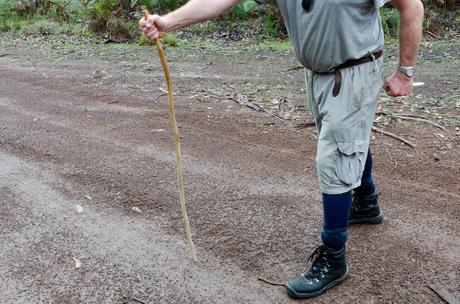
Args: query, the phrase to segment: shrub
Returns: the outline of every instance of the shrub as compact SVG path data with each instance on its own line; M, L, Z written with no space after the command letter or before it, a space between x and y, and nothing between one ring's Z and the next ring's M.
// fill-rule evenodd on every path
M393 38L397 37L398 33L399 23L399 13L396 9L388 8L382 8L381 10L381 14L383 29L386 37L389 38Z
M243 20L245 20L256 15L258 11L257 8L258 8L258 4L253 0L245 0L233 6L229 13L232 18L237 18Z

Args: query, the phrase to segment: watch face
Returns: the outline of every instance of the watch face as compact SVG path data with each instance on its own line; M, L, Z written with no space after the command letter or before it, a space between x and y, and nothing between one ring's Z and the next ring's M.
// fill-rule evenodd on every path
M413 67L408 67L400 66L399 69L399 71L409 77L413 77L415 74L415 68Z

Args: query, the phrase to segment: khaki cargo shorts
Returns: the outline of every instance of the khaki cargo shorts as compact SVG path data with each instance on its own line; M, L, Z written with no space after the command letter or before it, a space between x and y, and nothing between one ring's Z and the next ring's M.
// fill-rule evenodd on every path
M342 82L339 96L333 97L332 93L335 82L335 74L318 74L306 69L306 83L310 107L312 113L315 119L318 132L318 141L316 162L321 192L328 194L339 194L347 192L361 185L361 178L364 168L369 146L372 123L374 119L379 95L383 82L383 60L379 59L374 61L341 70L342 76Z

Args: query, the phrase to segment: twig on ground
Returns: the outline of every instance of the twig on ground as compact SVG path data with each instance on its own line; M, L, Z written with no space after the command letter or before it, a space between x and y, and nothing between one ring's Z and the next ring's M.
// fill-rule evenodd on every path
M256 104L246 100L243 100L243 98L239 98L234 96L229 96L228 98L243 106L245 106L256 111L259 111L264 112L270 115L271 116L279 119L285 121L286 119L278 115L273 113L262 107Z
M308 122L304 123L301 123L296 125L296 129L302 129L306 128L315 127L316 125L316 123L314 122Z
M284 72L288 72L296 70L299 70L305 68L302 66L295 66L297 67L293 67L283 71Z
M450 293L447 289L433 285L434 284L429 284L428 287L433 291L442 299L447 303L452 304L460 304L460 302L454 295Z
M284 284L282 283L276 282L266 279L262 277L258 277L258 281L259 280L268 284L275 286L284 286Z
M440 136L435 133L431 133L442 143L444 143L444 141Z
M399 118L405 120L410 120L414 121L423 122L427 123L433 126L441 129L446 132L448 132L448 130L443 126L433 121L423 118L413 117L409 116L397 115L393 115L394 117Z
M399 163L395 160L393 158L391 154L385 144L385 149L391 161L393 161L395 163L394 168L395 169L397 168L398 164Z
M377 127L373 126L372 129L372 131L391 137L400 141L416 150L416 145L401 137L395 134L381 129Z
M448 130L443 126L435 122L425 118L421 116L409 114L402 114L390 113L380 112L376 114L379 115L383 115L401 119L405 120L409 120L427 123L433 126L441 129L446 132L448 132Z
M12 54L6 53L2 54L0 54L0 57L5 57L10 55Z
M379 116L389 116L398 115L408 117L425 118L424 116L419 115L411 113L396 113L380 112L376 112L376 115Z
M438 39L442 38L438 35L437 35L434 33L428 30L425 30L426 33L433 37L437 39Z
M145 304L147 303L136 298L128 296L123 296L122 299L124 302L122 303L125 303L125 301L134 302L141 304Z

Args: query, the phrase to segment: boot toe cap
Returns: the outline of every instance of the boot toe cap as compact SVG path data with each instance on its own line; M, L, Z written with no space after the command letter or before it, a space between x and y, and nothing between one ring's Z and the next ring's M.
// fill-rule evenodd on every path
M287 290L288 294L295 298L300 297L304 297L305 295L315 291L315 286L310 281L306 280L304 276L301 275L289 281L285 284L286 292Z

